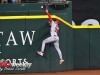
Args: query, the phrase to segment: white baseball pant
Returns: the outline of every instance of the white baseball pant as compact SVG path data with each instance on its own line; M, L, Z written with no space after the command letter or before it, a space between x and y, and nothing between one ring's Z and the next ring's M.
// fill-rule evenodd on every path
M57 36L55 37L49 37L44 40L43 39L41 51L44 52L46 42L47 43L55 42L54 43L54 45L57 51L60 58L61 59L62 59L62 55L61 51L59 47L59 37Z

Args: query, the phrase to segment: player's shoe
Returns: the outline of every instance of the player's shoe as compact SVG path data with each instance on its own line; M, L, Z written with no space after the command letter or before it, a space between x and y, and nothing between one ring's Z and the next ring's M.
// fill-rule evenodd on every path
M65 60L61 59L59 64L61 64L65 62L63 61Z
M39 51L36 52L41 56L45 55L44 54L43 52Z

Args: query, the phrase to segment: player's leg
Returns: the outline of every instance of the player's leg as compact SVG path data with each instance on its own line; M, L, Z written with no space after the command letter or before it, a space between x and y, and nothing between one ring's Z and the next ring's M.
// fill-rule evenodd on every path
M62 57L62 53L59 47L59 40L57 40L54 44L55 47L57 51L60 58L60 63L58 64L62 64L64 61Z
M43 39L41 50L41 52L44 52L45 46L47 42L48 44L48 42L50 39L50 37L48 38L44 40Z
M51 37L46 38L48 39L43 40L42 44L41 51L37 51L38 54L42 56L43 56L46 43L49 43L54 41L56 40Z

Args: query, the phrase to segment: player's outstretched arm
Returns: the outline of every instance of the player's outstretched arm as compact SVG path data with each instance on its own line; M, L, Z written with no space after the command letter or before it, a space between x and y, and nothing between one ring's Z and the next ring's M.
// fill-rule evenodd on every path
M46 12L49 18L50 22L52 22L52 18L47 8L46 11Z

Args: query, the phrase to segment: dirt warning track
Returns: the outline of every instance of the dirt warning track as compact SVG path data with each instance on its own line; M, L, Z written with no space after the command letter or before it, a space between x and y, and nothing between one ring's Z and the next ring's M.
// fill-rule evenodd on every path
M73 70L69 71L63 72L58 72L46 73L29 73L17 74L0 74L3 75L100 75L100 70Z

